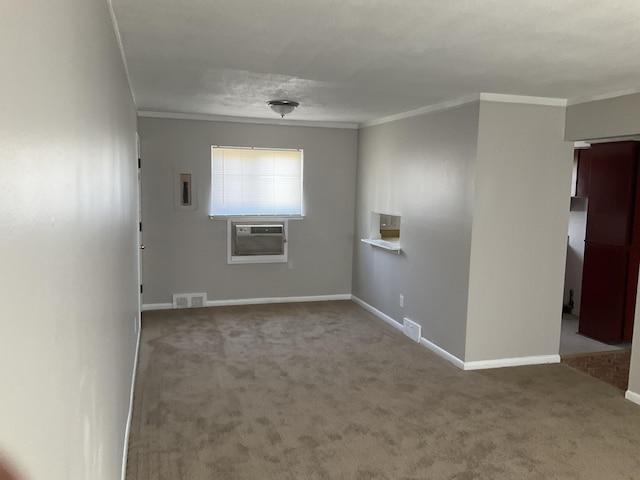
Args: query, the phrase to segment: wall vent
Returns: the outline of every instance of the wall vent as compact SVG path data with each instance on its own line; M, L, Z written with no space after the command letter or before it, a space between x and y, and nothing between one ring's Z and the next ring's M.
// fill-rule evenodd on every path
M205 307L207 302L207 298L206 293L191 293L187 294L173 294L172 296L174 309L189 308L194 308Z
M403 318L403 333L410 338L415 341L419 343L421 338L421 325L417 324L418 323L412 321L407 318Z

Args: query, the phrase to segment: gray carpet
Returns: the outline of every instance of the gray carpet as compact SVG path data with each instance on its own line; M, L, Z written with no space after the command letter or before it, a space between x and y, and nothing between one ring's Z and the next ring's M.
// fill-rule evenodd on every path
M461 371L349 301L145 312L127 469L127 480L155 480L444 479L640 479L640 407L625 400L618 389L563 365L521 367L472 372Z

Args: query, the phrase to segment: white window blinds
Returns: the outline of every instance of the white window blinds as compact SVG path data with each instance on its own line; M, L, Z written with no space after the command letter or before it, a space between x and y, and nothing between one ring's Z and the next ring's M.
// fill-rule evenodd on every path
M211 202L210 216L256 215L303 216L303 152L299 150L276 150L222 147L212 146Z

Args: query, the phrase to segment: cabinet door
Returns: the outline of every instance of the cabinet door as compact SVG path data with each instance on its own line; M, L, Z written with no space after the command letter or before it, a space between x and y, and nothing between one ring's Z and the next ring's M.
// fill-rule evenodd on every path
M624 324L625 300L628 266L628 255L626 247L607 245L585 241L585 259L584 264L579 327L579 333L599 341L607 343L616 343L622 340Z
M577 170L576 189L575 196L580 197L588 197L588 190L590 178L590 157L588 153L584 154L585 150L576 150L574 152L574 158L577 162Z
M624 342L631 343L633 335L634 319L636 307L636 297L638 285L638 276L640 269L640 249L636 248L631 248L629 253L628 260L626 295L624 321L621 341Z
M589 164L590 170L588 191L589 197L586 236L587 241L596 242L613 245L627 245L631 240L631 228L635 194L636 163L635 154L635 145L628 143L595 144L591 149L580 152L581 162L585 159Z

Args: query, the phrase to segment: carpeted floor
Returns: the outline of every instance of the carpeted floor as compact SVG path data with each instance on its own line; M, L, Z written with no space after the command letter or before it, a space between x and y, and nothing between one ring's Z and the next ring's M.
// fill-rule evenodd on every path
M582 354L562 355L562 362L589 375L611 384L624 391L627 391L629 378L631 355L631 349L625 349L623 350L587 353Z
M640 407L625 400L620 390L560 364L464 372L438 357L349 301L145 312L127 470L127 480L289 480L352 479L356 480L479 479L640 479Z

